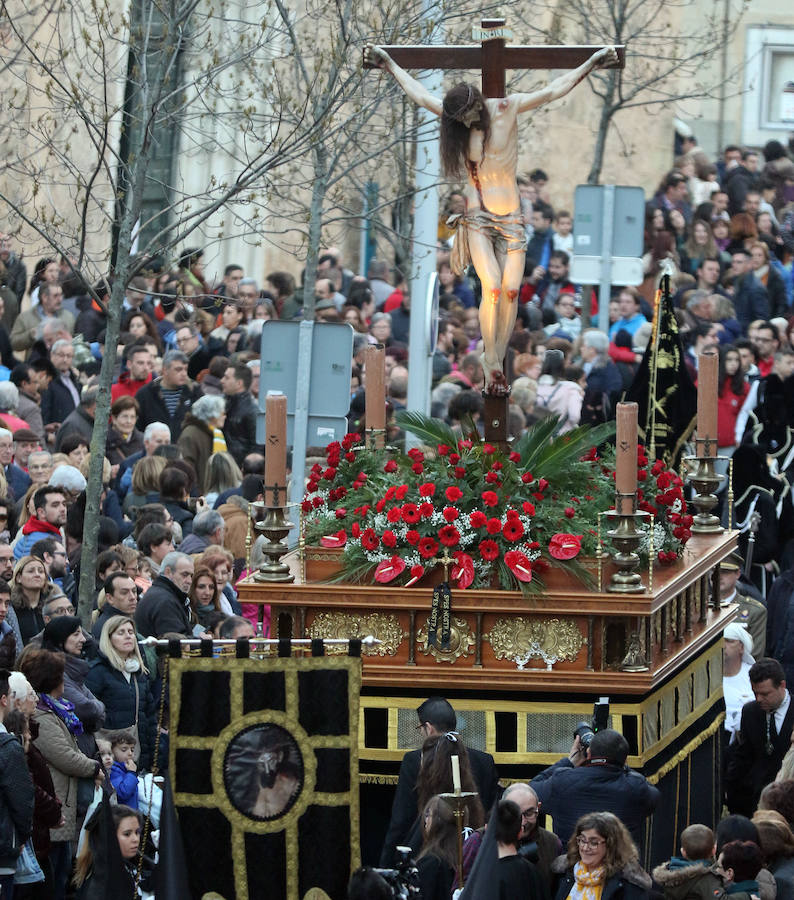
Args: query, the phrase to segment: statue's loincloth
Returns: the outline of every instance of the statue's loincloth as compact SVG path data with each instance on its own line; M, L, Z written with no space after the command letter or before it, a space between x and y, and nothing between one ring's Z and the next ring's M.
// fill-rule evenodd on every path
M472 231L485 235L491 243L496 254L501 255L520 252L524 254L526 247L524 226L520 210L504 215L497 215L483 209L476 209L461 215L449 217L447 224L455 229L456 233L450 260L450 266L453 272L460 276L464 274L465 269L471 262L468 234Z

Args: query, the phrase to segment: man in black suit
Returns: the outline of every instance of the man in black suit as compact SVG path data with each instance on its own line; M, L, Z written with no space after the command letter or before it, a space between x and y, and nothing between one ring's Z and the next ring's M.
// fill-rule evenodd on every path
M409 844L409 838L418 817L416 785L421 763L421 750L414 750L407 753L402 760L390 821L380 859L380 866L388 868L394 864L395 847ZM455 731L457 723L455 711L446 699L439 697L431 697L420 705L417 710L419 731L423 742L429 738ZM493 758L490 754L475 749L467 748L472 774L487 816L496 799L498 791L498 777Z
M740 729L736 740L730 749L725 773L726 800L729 811L751 817L757 805L762 789L774 779L781 765L783 757L789 748L794 724L794 709L786 684L784 671L777 659L761 658L749 670L750 684L756 699L745 704L742 709Z

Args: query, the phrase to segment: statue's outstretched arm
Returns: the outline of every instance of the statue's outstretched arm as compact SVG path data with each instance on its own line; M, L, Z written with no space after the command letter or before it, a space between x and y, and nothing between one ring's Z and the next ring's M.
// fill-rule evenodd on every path
M618 59L616 51L612 46L596 51L587 61L577 68L552 81L542 89L532 93L521 93L512 95L512 99L517 105L518 112L527 111L564 96L568 93L592 71L597 68L602 68L614 65Z
M365 61L389 72L394 78L408 97L416 104L428 110L435 115L440 117L443 111L442 100L434 96L420 83L394 62L392 58L381 48L375 45L367 44L364 51Z

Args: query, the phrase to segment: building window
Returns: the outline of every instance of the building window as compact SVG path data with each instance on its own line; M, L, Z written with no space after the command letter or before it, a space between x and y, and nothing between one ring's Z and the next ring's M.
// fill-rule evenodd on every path
M783 139L794 124L794 28L757 26L750 26L747 30L747 59L743 105L743 141L751 145L762 145L771 139Z

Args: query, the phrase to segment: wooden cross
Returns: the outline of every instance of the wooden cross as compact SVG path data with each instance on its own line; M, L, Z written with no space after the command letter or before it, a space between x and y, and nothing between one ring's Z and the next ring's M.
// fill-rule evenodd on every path
M574 69L586 62L600 48L596 46L562 46L542 45L514 46L506 44L506 39L512 35L505 27L505 19L483 19L481 28L473 29L475 38L480 38L480 45L444 45L382 46L383 50L403 69L480 69L482 73L482 94L489 98L505 97L507 69L535 70L540 69ZM619 62L612 68L623 68L625 63L625 46L615 46ZM365 68L378 68L365 62Z

